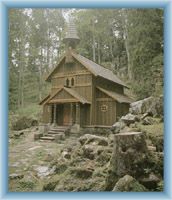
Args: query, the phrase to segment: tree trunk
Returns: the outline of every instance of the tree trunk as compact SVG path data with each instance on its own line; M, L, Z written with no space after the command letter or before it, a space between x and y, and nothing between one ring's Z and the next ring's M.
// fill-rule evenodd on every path
M122 21L124 33L124 38L125 46L127 57L128 67L127 69L129 80L133 79L132 78L132 71L131 58L129 49L128 38L129 37L128 34L127 19L127 17L126 10L124 9L121 10Z
M93 20L93 26L92 24L93 28L92 39L93 43L92 44L93 58L93 61L96 62L96 58L95 45L95 25Z
M110 50L111 60L112 64L114 64L114 60L113 49L113 44L111 40L109 43Z
M19 70L18 83L18 108L23 107L24 103L24 93L23 95L24 91L24 69L23 54L23 42L19 42L18 45L19 50L18 65Z
M39 68L39 88L38 86L39 90L39 101L43 100L42 99L42 76L43 72L42 74L43 62L43 51L42 50L44 49L41 49L41 59L40 57L41 62Z
M135 164L137 160L140 160L140 155L146 152L147 150L147 148L145 140L145 136L143 133L139 132L129 132L127 133L123 133L115 134L114 137L114 146L112 158L111 163L113 167L114 172L119 176L122 176L126 174L130 173L134 170L133 165L135 161Z
M128 132L124 133L115 134L114 137L113 153L111 159L110 165L109 172L106 178L106 190L108 191L112 190L114 186L119 179L120 178L127 174L134 177L140 177L143 175L144 171L144 165L146 164L148 152L146 143L145 139L145 135L141 132Z
M100 38L98 41L98 64L102 63L101 62L100 49Z

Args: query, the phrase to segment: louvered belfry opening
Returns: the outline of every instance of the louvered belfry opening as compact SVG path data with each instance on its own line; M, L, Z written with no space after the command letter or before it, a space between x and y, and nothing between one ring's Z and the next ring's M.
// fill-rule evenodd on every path
M66 34L63 40L66 45L67 48L72 47L70 48L75 49L77 45L80 41L80 39L77 33L76 26L73 19L70 19L69 23L67 25L67 29Z
M63 40L64 44L65 42L66 48L66 58L65 63L68 64L72 63L74 62L73 58L71 54L72 51L75 51L76 47L80 41L80 39L77 33L76 27L73 19L70 19L69 23L67 25L67 29L65 37Z

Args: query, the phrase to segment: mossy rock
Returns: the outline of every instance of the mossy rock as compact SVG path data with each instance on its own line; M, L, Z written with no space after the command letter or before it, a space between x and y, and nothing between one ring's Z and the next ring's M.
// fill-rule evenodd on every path
M127 191L136 192L144 192L148 190L142 185L134 178L132 176L126 175L125 176L119 179L117 183L116 183L114 188L113 191L114 192L129 192Z
M81 167L71 167L68 169L68 173L72 175L77 178L82 179L87 179L91 177L93 173L93 170Z
M56 186L59 182L60 180L60 176L59 175L55 175L49 179L46 183L44 183L42 190L43 191L54 191L54 190Z
M22 130L28 128L30 128L32 126L37 126L38 124L38 120L31 118L25 117L25 116L20 118L13 124L12 129L15 130Z

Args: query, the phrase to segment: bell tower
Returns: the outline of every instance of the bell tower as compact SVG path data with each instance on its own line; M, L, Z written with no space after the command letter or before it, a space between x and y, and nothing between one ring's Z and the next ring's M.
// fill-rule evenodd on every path
M76 49L77 44L79 44L80 40L80 38L78 36L75 24L73 20L74 19L70 19L68 25L67 24L67 29L66 34L63 40L63 42L64 42L66 46L66 50L71 49Z

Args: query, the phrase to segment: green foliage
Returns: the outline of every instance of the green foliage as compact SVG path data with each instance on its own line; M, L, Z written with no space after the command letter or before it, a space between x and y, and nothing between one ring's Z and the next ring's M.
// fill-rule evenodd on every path
M64 20L62 13L60 9L10 9L9 12L9 106L10 110L16 111L16 109L20 109L25 108L28 104L37 103L46 95L48 95L49 85L45 83L44 79L51 69L52 66L56 64L61 53L62 49L61 41L63 36Z
M161 93L162 91L163 79L162 81L163 53L163 9L129 9L125 11L127 16L128 24L127 28L128 30L128 40L130 55L131 69L133 90L137 95L140 99L157 93ZM159 81L161 83L158 84L159 92L156 86ZM160 73L160 78L159 76Z
M157 191L163 191L164 189L164 181L163 180L159 182L157 187Z
M151 95L159 95L163 93L163 9L75 9L72 14L76 22L80 43L78 47L78 52L82 55L110 69L131 86L132 92L136 95L137 99L145 98ZM64 45L62 41L65 33L65 20L62 13L70 13L70 9L65 10L57 9L10 9L9 12L9 99L9 106L10 110L15 111L20 108L25 108L29 104L38 103L44 96L48 94L50 86L44 81L47 75L57 63L64 50Z
M26 107L22 108L19 108L16 113L21 117L22 117L26 116L32 118L36 118L36 120L38 116L41 111L41 107L40 106L36 104L30 104L32 103L28 104Z

